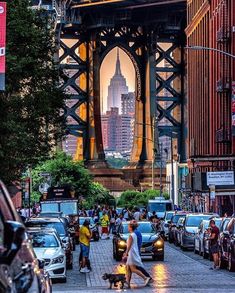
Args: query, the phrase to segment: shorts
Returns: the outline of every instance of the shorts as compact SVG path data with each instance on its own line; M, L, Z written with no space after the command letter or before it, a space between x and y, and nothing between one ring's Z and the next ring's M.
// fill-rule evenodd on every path
M210 246L210 252L213 254L215 254L219 252L219 246L217 243Z
M108 227L102 227L102 234L108 234Z
M82 243L80 243L81 255L83 257L89 258L89 253L90 247L85 245Z

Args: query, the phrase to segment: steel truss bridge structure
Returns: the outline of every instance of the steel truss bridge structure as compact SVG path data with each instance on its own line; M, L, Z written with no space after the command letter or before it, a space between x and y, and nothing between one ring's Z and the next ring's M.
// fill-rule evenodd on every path
M66 101L66 107L63 112L67 122L68 133L77 137L77 151L76 158L97 164L105 162L105 158L102 140L100 104L100 67L106 55L115 47L123 49L130 58L134 66L136 74L136 107L134 139L132 155L130 164L137 167L142 166L152 160L153 150L157 148L157 138L153 143L153 137L166 136L177 139L177 151L182 161L185 159L184 98L184 54L185 36L184 32L186 20L186 0L109 0L83 0L51 1L56 21L56 33L58 37L60 72L61 70L61 87L70 95L70 99ZM157 131L156 135L152 132L156 125Z

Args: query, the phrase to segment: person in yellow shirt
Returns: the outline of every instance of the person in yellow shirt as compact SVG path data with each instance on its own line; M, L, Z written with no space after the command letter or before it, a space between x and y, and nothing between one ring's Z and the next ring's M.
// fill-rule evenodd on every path
M101 236L102 238L103 234L107 234L105 235L109 236L109 228L108 230L109 222L109 218L105 210L104 210L100 219L101 231Z
M87 268L88 259L89 259L90 241L90 240L92 236L89 227L90 222L86 219L80 229L79 234L79 238L81 253L82 260L80 272L83 273L87 273L91 271Z

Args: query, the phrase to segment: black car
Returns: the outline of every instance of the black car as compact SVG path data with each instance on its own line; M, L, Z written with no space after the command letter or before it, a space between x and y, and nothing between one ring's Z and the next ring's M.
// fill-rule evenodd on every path
M235 270L235 219L234 217L230 219L230 220L225 227L226 227L224 231L220 233L219 246L219 262L220 268L223 268L227 266L228 270L234 272Z
M179 212L179 213L173 215L171 219L171 220L168 221L169 227L168 237L169 243L171 243L175 242L175 235L176 225L179 219L180 218L185 216L187 214L183 213Z
M164 261L164 241L160 233L156 231L155 227L152 223L147 221L137 223L139 224L138 229L142 235L142 239L141 256L151 256L155 260L159 260ZM126 243L129 236L128 227L129 222L124 222L117 227L116 235L114 235L113 242L113 257L117 260L121 260L124 253L126 249Z
M33 292L38 293L43 292L43 293L51 291L50 283L47 282L46 277L46 273L44 276L43 264L38 262L34 253L30 240L27 235L25 228L15 209L8 193L3 183L0 180L0 292L8 293L13 292L21 293L26 292Z
M73 248L72 239L69 234L68 229L68 228L60 218L30 218L26 223L26 227L41 227L54 228L57 232L59 235L63 245L66 255L66 259L67 269L72 269L73 267Z

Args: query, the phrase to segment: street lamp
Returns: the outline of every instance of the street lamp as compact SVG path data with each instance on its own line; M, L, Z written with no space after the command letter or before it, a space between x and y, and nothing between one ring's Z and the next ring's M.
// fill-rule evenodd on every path
M183 48L186 48L184 49L195 50L205 50L212 51L223 54L224 55L228 56L235 59L235 55L229 53L225 51L217 49L217 48L206 47L202 46L187 46Z

